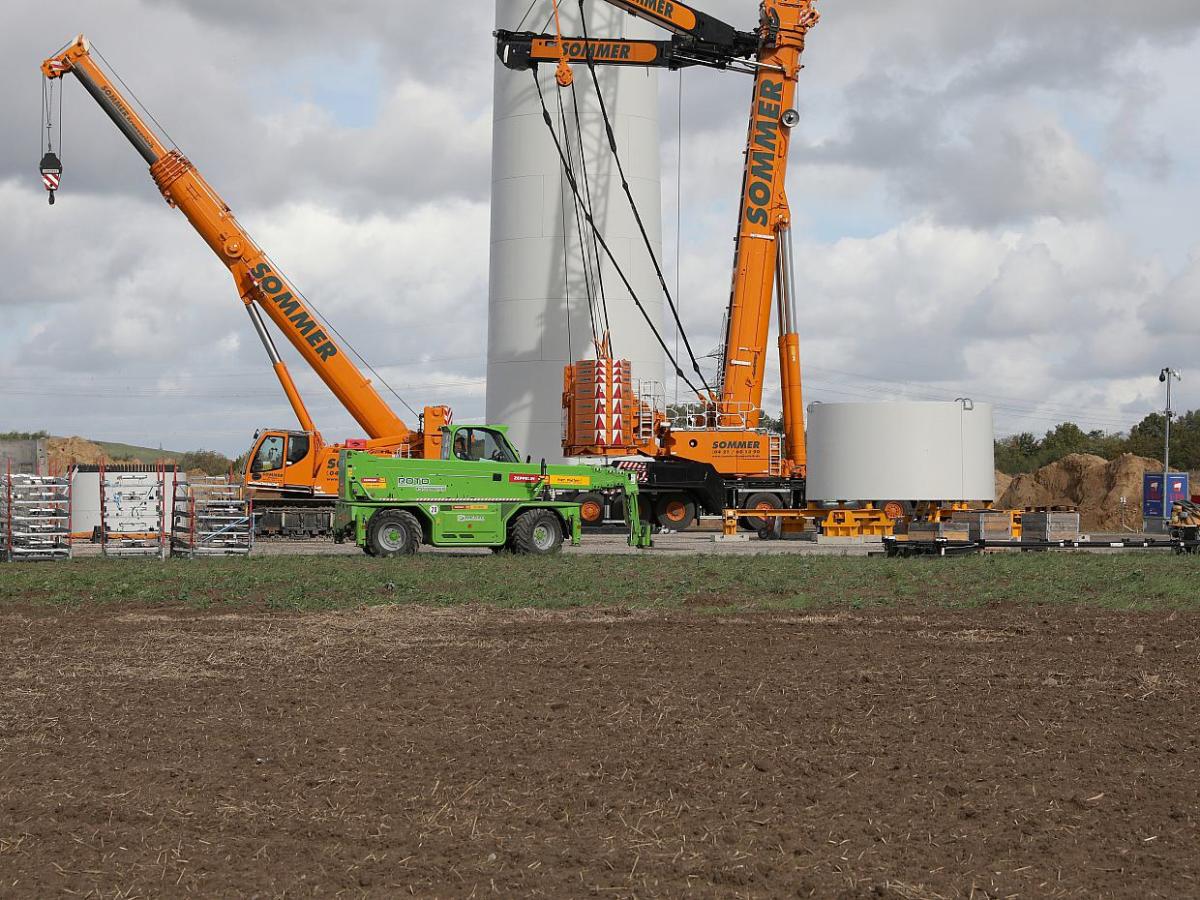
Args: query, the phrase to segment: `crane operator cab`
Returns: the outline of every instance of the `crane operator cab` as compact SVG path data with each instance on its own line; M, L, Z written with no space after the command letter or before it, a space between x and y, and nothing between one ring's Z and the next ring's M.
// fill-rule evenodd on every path
M507 438L504 429L492 427L464 426L442 429L449 439L442 442L442 456L443 460L478 461L511 464L520 463L519 457Z
M269 431L260 433L255 446L248 459L244 480L247 486L260 489L282 489L289 485L311 485L313 481L312 465L309 460L315 441L311 434L304 432ZM332 479L336 485L336 471Z

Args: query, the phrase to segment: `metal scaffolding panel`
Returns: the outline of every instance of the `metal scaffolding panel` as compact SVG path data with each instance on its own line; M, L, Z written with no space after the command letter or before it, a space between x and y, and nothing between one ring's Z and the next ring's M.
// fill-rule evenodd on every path
M164 558L166 553L166 505L164 501L166 486L166 467L161 463L151 472L109 471L102 463L99 475L100 499L100 532L102 555L112 558Z
M0 476L0 561L53 561L70 559L72 551L70 530L71 494L69 477L52 477L12 473L10 465Z
M170 542L172 556L191 558L215 556L247 556L253 548L254 534L253 501L241 486L220 478L202 478L176 484L175 489Z

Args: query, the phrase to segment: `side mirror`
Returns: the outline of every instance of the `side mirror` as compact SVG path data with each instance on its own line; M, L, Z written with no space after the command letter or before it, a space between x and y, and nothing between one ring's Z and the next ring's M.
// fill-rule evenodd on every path
M531 454L527 454L526 458L525 460L526 464L530 464L532 462L532 458Z

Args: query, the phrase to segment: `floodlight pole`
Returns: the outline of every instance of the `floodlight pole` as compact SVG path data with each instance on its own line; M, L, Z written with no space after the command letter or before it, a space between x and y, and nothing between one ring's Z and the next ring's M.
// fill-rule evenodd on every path
M1164 523L1169 523L1172 515L1172 505L1169 499L1169 476L1171 424L1173 416L1171 393L1173 380L1182 380L1181 373L1167 366L1160 373L1160 382L1164 383L1166 388L1166 417L1164 451L1163 494L1163 515Z

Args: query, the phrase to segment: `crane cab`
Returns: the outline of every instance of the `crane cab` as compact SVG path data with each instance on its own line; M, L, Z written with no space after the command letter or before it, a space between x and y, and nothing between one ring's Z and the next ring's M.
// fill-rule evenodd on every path
M322 445L319 435L313 432L274 430L258 432L254 446L248 456L243 478L246 486L256 490L311 494L322 492L323 473L315 471L316 457ZM336 494L336 457L332 457L335 466L331 483Z

